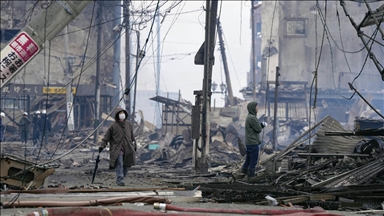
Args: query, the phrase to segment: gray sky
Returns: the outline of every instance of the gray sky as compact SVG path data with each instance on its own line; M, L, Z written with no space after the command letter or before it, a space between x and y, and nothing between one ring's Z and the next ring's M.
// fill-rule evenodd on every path
M162 59L161 63L160 90L166 92L177 92L180 90L183 98L194 103L194 99L193 90L202 90L202 82L204 69L203 65L194 65L194 56L204 40L205 13L202 8L205 7L205 1L183 1L166 16L161 26L160 35ZM218 14L221 14L221 21L224 37L229 69L234 96L243 98L239 90L246 86L246 79L250 66L251 35L250 22L250 1L219 1ZM143 60L141 66L138 76L138 90L156 90L156 81L155 77L156 71L157 46L156 31L156 22L153 28L154 32L148 43L146 56ZM220 52L216 43L215 52L215 64L213 70L212 80L219 84L226 81L222 64ZM149 22L146 28L141 31L141 46L143 46L148 35L151 23ZM214 94L212 102L216 99L216 106L223 106L223 95L219 94ZM138 8L143 1L133 1L133 6ZM136 36L132 37L132 46L136 48Z

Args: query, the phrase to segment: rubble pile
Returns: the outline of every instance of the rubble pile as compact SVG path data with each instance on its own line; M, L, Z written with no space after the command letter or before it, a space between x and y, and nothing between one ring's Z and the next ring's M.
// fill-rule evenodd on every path
M171 188L199 189L202 193L201 202L242 202L263 205L277 205L288 206L299 205L308 207L321 206L326 210L349 209L381 209L381 203L384 199L384 129L377 126L384 125L382 121L356 118L356 131L346 131L338 121L329 116L308 128L306 121L291 120L279 125L278 144L275 149L270 147L273 130L272 123L264 129L259 162L255 177L238 179L236 175L243 162L246 149L243 143L245 114L244 105L240 104L235 112L228 110L221 110L211 119L208 161L209 174L200 174L193 171L193 155L194 141L189 129L183 130L181 134L163 133L144 119L142 112L138 112L141 119L134 125L137 147L138 173L131 173L136 178L144 178L149 180L155 185ZM61 167L68 170L80 167L85 168L84 174L91 175L92 173L88 167L95 163L98 146L93 142L92 129L86 129L65 134L54 133L49 143L41 146L24 146L27 157L44 161L50 160L52 156L58 157L74 150L76 157L69 155L59 160ZM5 146L3 153L21 154L20 144L14 143ZM102 163L108 164L108 147L102 153ZM100 130L100 134L104 133L108 126L106 123ZM104 178L113 178L113 174L109 173Z
M232 169L241 167L241 162L220 171L221 176L232 176L231 185L225 184L219 184L215 182L202 184L201 188L206 199L211 199L221 202L250 202L267 205L271 203L265 199L266 194L276 200L276 205L291 205L298 204L308 206L321 206L327 210L348 209L381 209L381 204L384 199L384 136L350 136L354 134L344 130L336 120L327 116L314 127L304 133L289 145L285 150L278 152L262 152L256 177L239 179L236 173L231 174ZM344 136L328 136L324 135L330 130L336 131Z

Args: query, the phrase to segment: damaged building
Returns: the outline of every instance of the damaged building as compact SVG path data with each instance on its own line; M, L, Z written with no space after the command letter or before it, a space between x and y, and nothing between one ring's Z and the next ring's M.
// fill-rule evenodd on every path
M244 100L236 98L232 106L218 107L204 104L204 93L210 97L212 92L195 91L196 100L192 103L181 98L147 95L150 102L161 104L161 128L152 122L153 116L139 109L133 112L136 116L132 120L137 147L137 165L130 168L127 179L127 186L116 187L113 170L109 170L109 147L99 153L98 142L113 121L111 104L116 86L104 83L101 93L101 123L95 132L93 117L96 110L92 93L96 90L87 85L79 85L80 93L74 102L76 130L69 132L59 129L52 133L47 144L33 145L20 143L17 137L9 137L1 145L1 209L8 210L28 211L28 208L39 208L51 214L73 214L92 215L105 213L121 215L151 214L148 204L163 212L186 211L212 214L214 213L287 215L293 213L308 215L334 210L381 215L384 210L384 116L384 92L383 71L378 71L375 63L363 59L375 52L382 59L381 47L375 46L369 51L361 44L344 12L350 12L358 21L368 19L360 12L365 3L348 1L343 8L338 1L264 1L259 5L254 5L251 13L257 17L255 25L259 55L254 57L260 62L260 68L253 65L252 70L259 75L261 82L243 90ZM268 122L261 135L260 153L255 177L241 176L239 172L246 156L245 135L245 121L248 113L247 105L254 95L259 102L258 120ZM9 104L5 123L13 127L7 134L17 131L17 118L26 107L31 110L40 109L45 101L43 96L32 94L20 101L13 88L1 100ZM65 109L64 94L60 93L50 96L48 113L53 117ZM353 61L345 63L345 57L333 44L343 44L343 50L360 50ZM205 208L182 209L168 204L182 202L209 206ZM258 207L260 211L235 211L237 204L246 204L252 208ZM230 209L215 212L212 205L235 203ZM323 24L325 9L334 20L328 20L326 28ZM381 2L371 4L372 8L384 9ZM341 31L342 39L328 34ZM31 84L37 89L45 89L44 85ZM366 34L370 35L374 33L372 29L367 29ZM83 114L87 116L87 123L80 118ZM16 87L22 84L12 83L9 87ZM203 114L208 120L204 126ZM367 27L361 22L359 28ZM360 74L362 66L365 73ZM384 40L376 39L379 44ZM64 210L57 207L69 207Z
M264 103L268 110L268 116L273 115L274 111L276 80L278 87L278 110L277 114L282 121L289 119L309 119L309 104L316 109L310 114L320 119L329 114L342 123L353 124L354 117L366 110L353 110L353 105L359 101L357 97L352 97L351 89L348 82L352 82L354 87L359 90L376 109L384 110L383 94L384 86L382 79L382 69L378 68L374 60L366 60L368 53L363 41L357 36L357 31L361 31L367 43L369 36L375 35L376 24L371 21L367 26L367 7L365 3L356 1L266 1L255 5L251 11L255 21L251 30L255 31L254 43L256 67L250 66L257 79L255 86L258 101ZM378 32L377 43L371 46L370 52L378 59L382 59L381 45L382 39L379 35L383 33ZM241 90L246 100L252 100L252 72L248 76L249 86ZM382 10L382 3L368 1L372 13L377 12L377 18ZM344 12L340 2L344 2L347 11L356 23L358 29L355 29L351 22ZM262 19L272 15L273 19Z

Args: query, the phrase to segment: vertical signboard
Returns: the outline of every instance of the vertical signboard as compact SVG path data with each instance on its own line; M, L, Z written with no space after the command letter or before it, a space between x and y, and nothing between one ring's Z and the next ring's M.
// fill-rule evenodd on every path
M39 51L39 47L35 41L25 32L20 32L8 45L1 50L1 54L0 56L1 60L0 73L0 88L10 80L14 76L18 73L22 66L32 59L36 55L37 55Z

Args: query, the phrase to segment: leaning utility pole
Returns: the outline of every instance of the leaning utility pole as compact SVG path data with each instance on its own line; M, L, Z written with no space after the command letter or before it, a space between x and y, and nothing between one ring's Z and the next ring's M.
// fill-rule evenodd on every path
M229 103L230 106L234 106L235 105L234 102L233 94L231 82L229 71L226 54L225 51L223 36L222 34L223 34L220 20L217 20L217 28L219 40L220 50L221 52L224 69L226 80L228 94L228 98L225 98L226 102L225 103L226 107Z
M81 13L81 12L91 1L53 1L48 4L47 8L43 10L16 35L1 51L1 58L11 55L13 59L11 64L7 65L1 61L0 72L0 89L7 83L24 67L43 49L43 44L47 41L51 41L66 26Z
M100 59L101 53L100 49L101 45L101 40L102 24L101 26L102 20L102 7L99 3L98 5L97 16L97 42L96 46L97 52L97 56L98 60L96 62L96 70L95 91L95 113L94 120L95 118L94 125L94 130L95 128L94 137L94 143L98 143L99 142L98 138L99 134L98 126L100 121L100 77L101 63Z
M208 173L208 166L206 158L209 151L209 135L210 137L209 129L210 131L209 123L211 92L210 92L212 80L212 69L214 62L214 53L215 43L217 16L218 0L206 0L206 14L205 33L204 56L204 73L203 88L202 115L202 120L201 124L202 128L201 134L202 138L201 152L201 156L199 164L199 173Z

